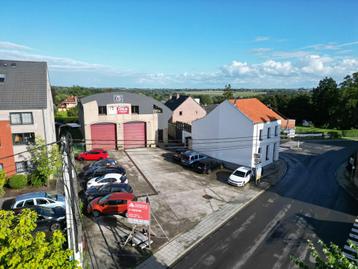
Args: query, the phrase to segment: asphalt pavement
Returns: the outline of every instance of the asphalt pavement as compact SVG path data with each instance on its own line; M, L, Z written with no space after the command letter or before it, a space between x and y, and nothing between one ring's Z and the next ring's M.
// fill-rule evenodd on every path
M273 186L257 199L241 211L218 230L205 239L194 249L175 264L173 268L293 268L294 266L290 259L291 255L302 258L308 262L313 262L308 250L307 241L309 239L316 243L319 238L326 243L334 242L343 248L358 213L358 203L338 185L336 179L336 170L348 157L353 151L358 149L358 143L351 141L307 141L301 145L302 149L296 150L287 149L280 153L280 157L286 161L288 165L287 174L280 182Z

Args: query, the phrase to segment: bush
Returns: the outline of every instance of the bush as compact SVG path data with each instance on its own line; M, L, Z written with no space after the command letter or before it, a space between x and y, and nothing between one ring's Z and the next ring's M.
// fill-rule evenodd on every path
M43 177L42 177L36 173L32 173L29 177L29 179L28 180L30 184L36 187L40 187L46 184L47 183L47 179Z
M5 193L3 187L5 185L6 181L6 175L4 171L2 169L0 172L0 196L1 198L4 194Z
M358 129L352 129L350 130L344 130L342 131L342 135L345 137L358 137Z
M19 175L15 175L11 177L10 177L9 181L8 185L9 183L10 188L15 189L19 189L25 187L27 184L27 176L22 174L17 174Z
M341 131L330 131L326 133L331 137L329 138L338 138L342 137L342 135Z

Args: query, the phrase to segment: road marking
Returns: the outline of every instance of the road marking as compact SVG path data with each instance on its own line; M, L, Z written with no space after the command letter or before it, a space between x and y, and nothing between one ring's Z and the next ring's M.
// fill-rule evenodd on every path
M358 242L351 239L348 239L347 242L347 244L349 240L350 241L357 246L358 246Z
M345 245L344 248L346 250L348 250L352 252L355 252L355 250L349 246L347 245Z
M358 239L358 236L354 234L350 233L349 236L350 237L355 238L353 239Z
M355 233L358 233L358 229L352 228L351 231Z
M275 216L272 221L267 224L263 230L263 232L258 236L253 245L247 252L242 255L239 261L232 267L235 268L239 268L244 265L266 238L267 236L280 220L284 218L288 211L291 207L291 204L289 204Z
M354 223L354 227L358 227L358 223Z

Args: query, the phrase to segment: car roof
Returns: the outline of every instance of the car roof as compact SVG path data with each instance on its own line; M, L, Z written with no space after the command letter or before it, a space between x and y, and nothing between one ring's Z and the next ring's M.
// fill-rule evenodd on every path
M235 170L243 172L247 172L252 169L249 169L251 168L241 166L242 167L239 167Z
M47 196L46 192L30 192L32 193L28 193L16 196L16 201L28 199L35 198L42 198L47 197Z
M115 192L109 195L109 196L111 200L123 199L126 200L132 199L134 198L134 194L130 193L122 192Z
M183 154L187 156L195 155L200 154L194 151L185 151Z

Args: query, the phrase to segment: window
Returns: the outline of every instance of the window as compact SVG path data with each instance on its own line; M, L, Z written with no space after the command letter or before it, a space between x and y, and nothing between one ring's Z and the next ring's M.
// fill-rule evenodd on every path
M107 115L107 107L105 106L98 106L98 114L101 115Z
M261 147L259 147L258 150L258 154L261 154Z
M162 111L163 113L162 108L159 107L154 104L153 105L153 113L162 113Z
M181 111L179 111L179 115L182 116L183 112Z
M36 199L37 206L38 205L48 204L48 201L44 199Z
M259 132L259 140L262 141L262 128Z
M133 106L132 104L131 109L131 113L134 114L139 114L139 106Z
M33 124L33 117L32 112L24 112L20 113L10 113L10 121L12 125L22 125Z
M35 142L35 134L33 133L14 133L16 134L12 134L13 142L14 145L27 145Z
M30 200L26 200L24 204L24 207L29 207L34 206L34 200L32 199L28 199Z
M25 161L21 161L23 162L17 162L15 163L16 167L16 171L17 173L26 172L27 170L27 162Z
M269 127L267 131L267 137L269 140L271 133L271 128Z
M0 83L4 83L5 81L5 74L0 74Z
M22 201L18 203L15 207L16 208L21 208L23 206L24 202Z
M278 126L275 126L275 136L278 136Z
M4 167L3 169L3 163L0 163L0 171L3 171Z
M266 160L269 160L269 145L267 145L266 148Z

